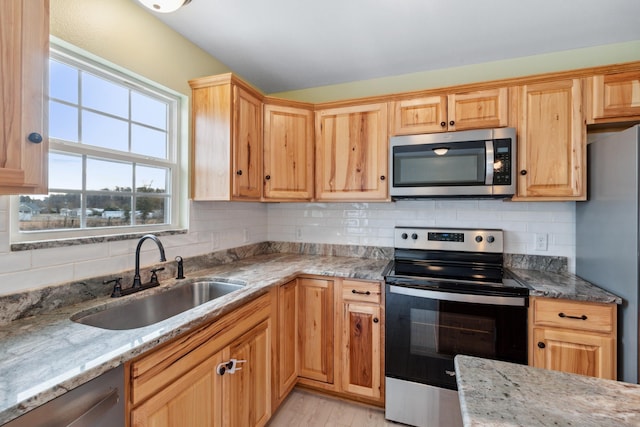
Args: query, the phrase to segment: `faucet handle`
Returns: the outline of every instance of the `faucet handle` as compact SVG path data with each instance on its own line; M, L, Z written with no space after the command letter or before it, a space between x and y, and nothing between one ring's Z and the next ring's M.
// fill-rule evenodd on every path
M150 284L156 284L160 283L158 281L157 272L165 270L164 266L160 268L152 269L150 270L151 272Z
M111 297L113 298L122 296L122 287L121 283L122 277L118 277L116 278L111 280L107 280L103 281L103 284L107 284L114 283L113 291L112 292Z

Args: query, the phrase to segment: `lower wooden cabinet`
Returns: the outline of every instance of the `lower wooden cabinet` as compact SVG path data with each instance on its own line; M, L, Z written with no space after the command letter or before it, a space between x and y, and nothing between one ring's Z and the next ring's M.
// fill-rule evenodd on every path
M382 339L381 341L383 322L380 302L381 284L376 282L364 282L344 280L342 284L342 303L341 380L341 388L344 392L383 401L382 382L383 360Z
M382 380L384 371L383 342L383 303L381 293L381 284L377 282L335 278L331 280L312 278L299 278L298 332L300 355L300 372L298 382L302 386L352 399L380 405L384 404L384 384Z
M271 415L271 337L272 331L271 296L265 295L249 303L217 321L179 338L164 346L128 363L129 380L128 403L130 414L130 426L138 427L186 426L190 427L227 426L265 426ZM235 361L235 368L228 364Z
M541 298L530 298L530 321L529 364L537 367L609 379L616 379L616 305Z

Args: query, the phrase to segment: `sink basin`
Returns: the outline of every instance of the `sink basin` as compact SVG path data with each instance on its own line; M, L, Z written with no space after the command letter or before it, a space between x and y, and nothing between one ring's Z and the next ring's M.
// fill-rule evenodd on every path
M244 285L225 282L201 280L173 287L163 292L109 307L104 310L89 314L80 313L71 317L71 321L104 329L115 330L127 330L151 325L242 288Z

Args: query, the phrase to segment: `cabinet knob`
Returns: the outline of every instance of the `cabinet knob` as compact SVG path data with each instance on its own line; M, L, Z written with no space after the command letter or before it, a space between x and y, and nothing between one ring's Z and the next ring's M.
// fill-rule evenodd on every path
M383 174L381 177L380 175L380 180L384 181L386 178Z
M374 320L373 321L374 323L378 323L379 321L380 320L376 317L372 319Z
M242 170L239 170L235 173L238 175L242 175Z
M36 132L32 132L34 133L30 133L27 138L29 142L35 143L37 144L42 142L43 140L42 135Z
M538 342L537 345L540 349L543 349L547 346L542 342Z
M521 169L520 174L524 176L525 174L526 176L527 172L526 170L522 170Z
M266 175L265 178L266 180L270 180L271 176L270 178L270 175Z
M440 123L441 127L446 127L446 123L447 122L443 121Z
M449 123L450 127L451 126L455 125L455 121L451 120Z

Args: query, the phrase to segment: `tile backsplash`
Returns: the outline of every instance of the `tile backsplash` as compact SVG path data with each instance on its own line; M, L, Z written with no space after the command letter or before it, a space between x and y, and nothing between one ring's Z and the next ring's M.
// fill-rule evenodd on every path
M393 247L393 227L398 226L426 226L472 228L499 228L505 231L505 253L568 257L568 271L575 271L575 202L514 202L498 200L427 200L398 201L391 203L285 203L268 205L268 241L291 241ZM547 237L547 250L536 250L535 240L537 233Z
M187 233L161 237L169 260L178 255L186 258L263 241L393 247L393 229L396 225L419 226L499 228L505 230L505 253L568 257L568 271L575 272L575 202L508 202L497 200L426 200L422 201L399 201L391 203L295 203L191 202L189 228ZM61 248L37 249L11 252L8 229L9 205L6 197L0 197L0 295L131 270L137 240L114 241ZM154 245L144 245L140 264L146 266L156 264L158 255ZM536 233L547 236L548 244L546 251L536 250L535 241Z

